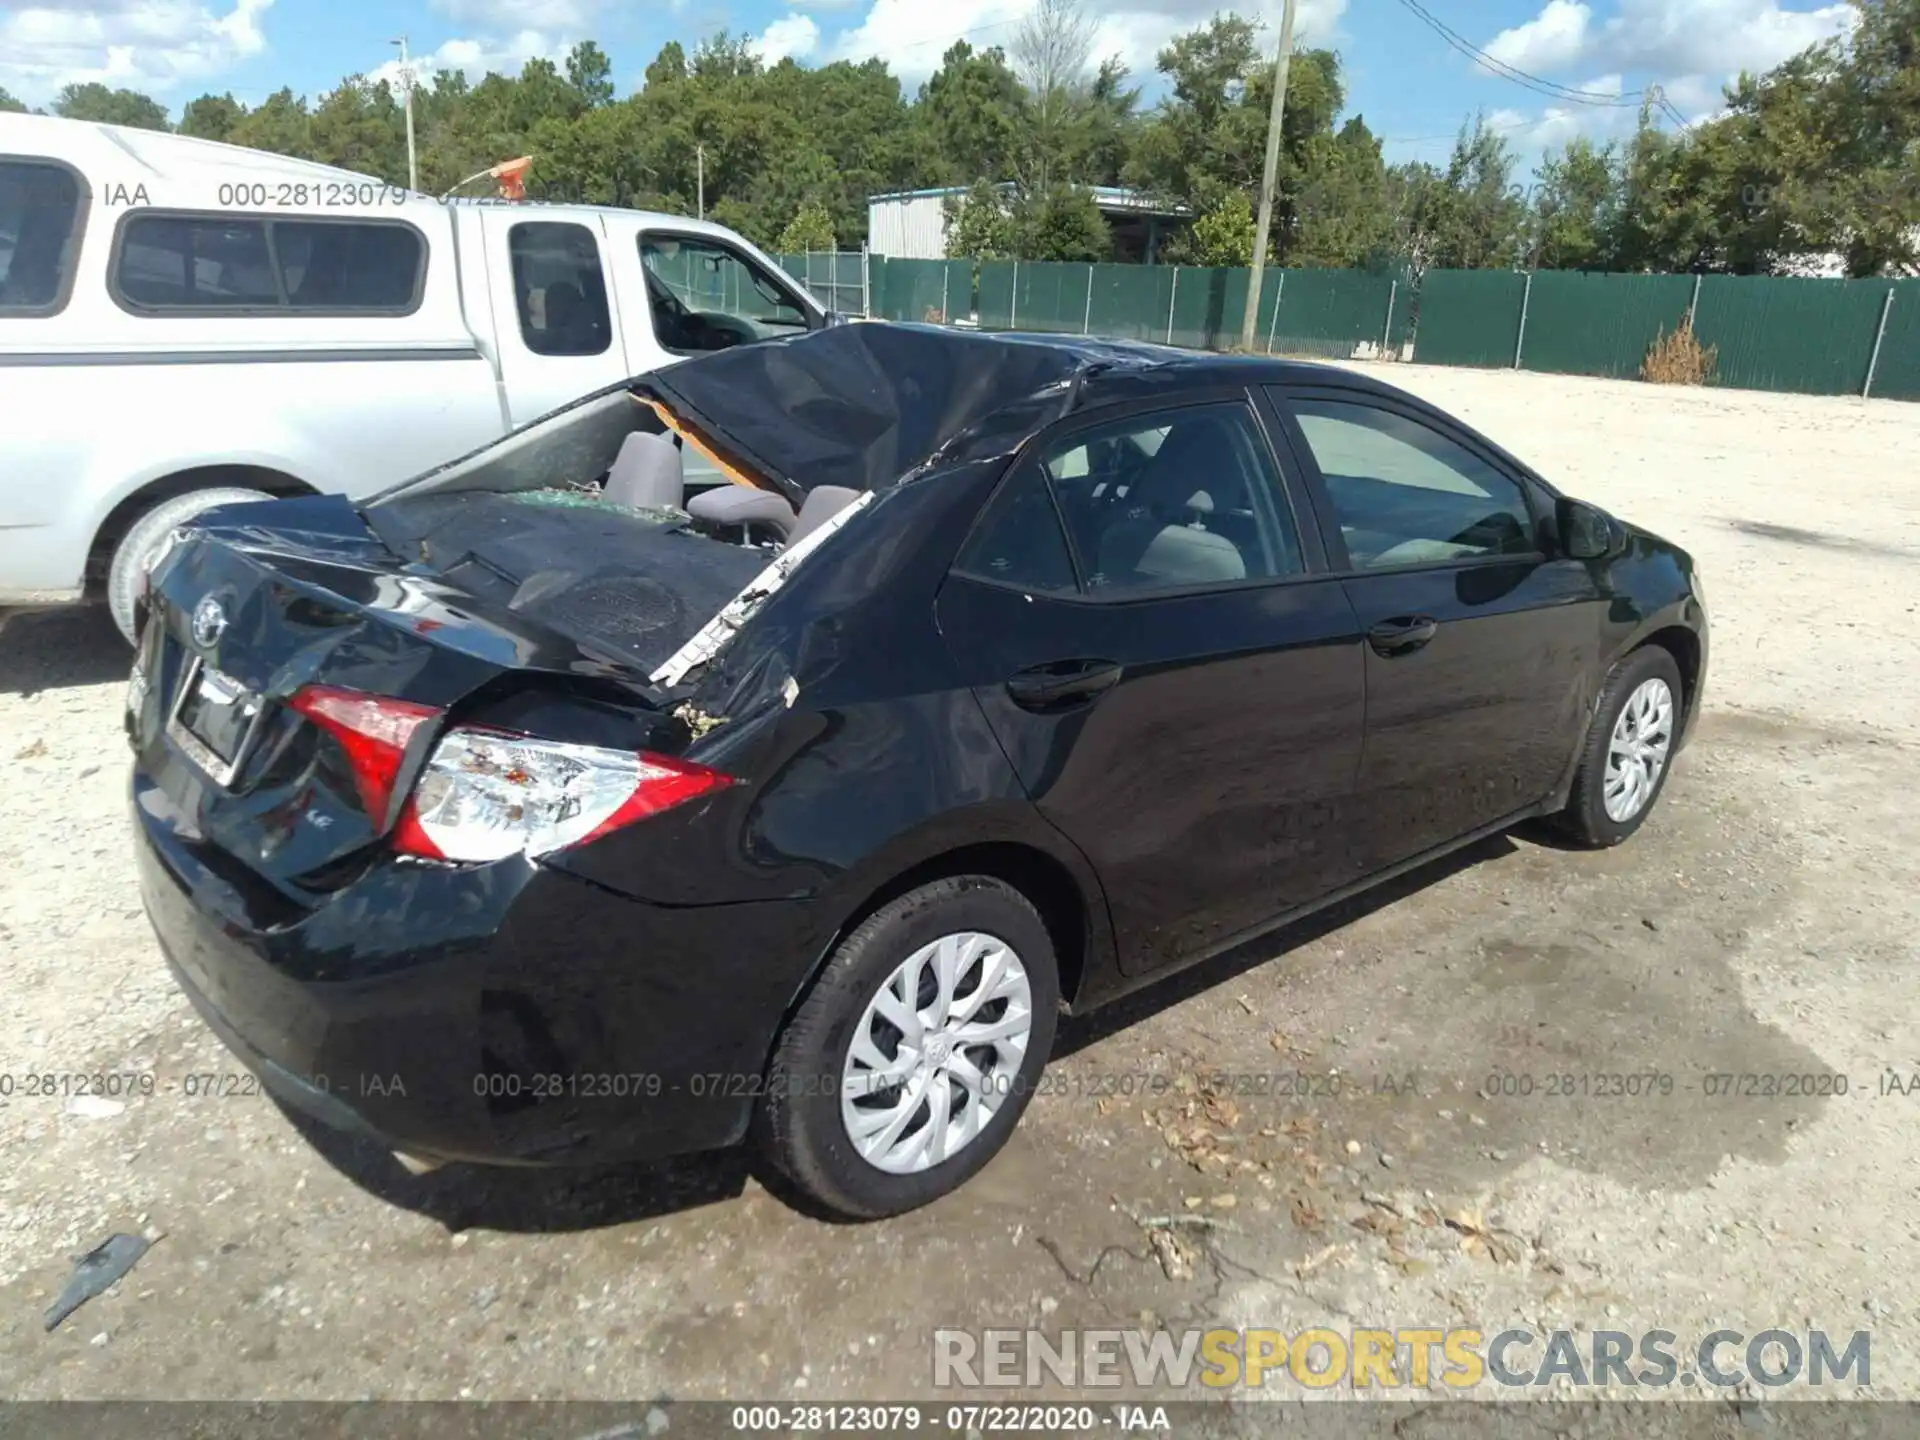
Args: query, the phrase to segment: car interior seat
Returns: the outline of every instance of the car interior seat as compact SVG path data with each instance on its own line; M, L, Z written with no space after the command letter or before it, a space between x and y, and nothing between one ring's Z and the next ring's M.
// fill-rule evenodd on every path
M794 508L784 497L765 490L737 484L721 484L693 496L687 503L688 513L698 520L717 525L746 527L759 524L773 530L781 543L786 543L799 520Z
M684 482L681 452L672 439L662 434L635 431L624 438L605 482L603 493L613 503L640 508L681 508L684 500Z
M1240 473L1240 462L1231 437L1217 419L1204 417L1181 421L1172 428L1126 498L1126 515L1103 534L1098 553L1100 573L1111 583L1136 576L1163 583L1202 583L1246 578L1245 560L1231 540L1201 528L1214 503L1203 485Z
M807 494L788 539L789 547L826 523L836 514L857 499L862 492L850 487L824 485L816 487Z

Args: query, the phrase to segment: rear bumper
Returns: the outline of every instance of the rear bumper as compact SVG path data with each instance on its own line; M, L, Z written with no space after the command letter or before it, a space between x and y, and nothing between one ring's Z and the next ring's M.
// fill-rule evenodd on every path
M808 967L808 908L800 902L670 909L618 896L590 882L520 860L471 868L382 861L322 903L291 918L253 918L227 860L191 839L158 790L136 772L132 796L142 900L177 981L222 1042L287 1107L388 1148L434 1158L500 1164L603 1163L726 1146L741 1138L754 1110L771 1041Z

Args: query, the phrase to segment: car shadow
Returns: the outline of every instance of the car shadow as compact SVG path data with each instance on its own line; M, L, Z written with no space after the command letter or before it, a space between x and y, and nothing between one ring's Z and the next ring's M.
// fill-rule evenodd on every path
M514 1233L554 1233L591 1230L661 1217L739 1196L753 1171L752 1153L743 1148L633 1164L539 1168L451 1164L422 1176L410 1173L387 1150L282 1106L282 1113L309 1144L342 1176L374 1198L433 1220L452 1232L483 1229Z
M30 695L45 691L123 681L131 668L132 653L104 606L70 606L40 611L0 610L0 694Z
M1055 1038L1052 1059L1064 1059L1162 1011L1190 999L1408 897L1458 872L1514 854L1519 848L1506 832L1485 838L1363 892L1161 980L1086 1015L1064 1017Z

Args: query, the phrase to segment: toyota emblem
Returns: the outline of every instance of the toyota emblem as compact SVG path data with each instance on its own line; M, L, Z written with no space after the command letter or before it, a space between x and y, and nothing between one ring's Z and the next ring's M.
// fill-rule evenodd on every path
M210 648L217 642L227 625L227 617L223 607L216 597L209 595L202 598L196 606L191 617L191 634L195 643L202 648Z

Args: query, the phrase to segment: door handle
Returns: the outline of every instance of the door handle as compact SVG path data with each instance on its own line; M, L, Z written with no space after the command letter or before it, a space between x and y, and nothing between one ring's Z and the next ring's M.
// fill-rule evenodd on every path
M1029 710L1041 711L1064 707L1096 698L1118 682L1124 670L1115 662L1092 659L1076 659L1033 666L1018 672L1006 682L1007 693L1015 703Z
M1393 657L1413 652L1427 644L1437 633L1438 621L1426 616L1398 616L1379 622L1369 629L1367 638L1374 651L1384 657Z

